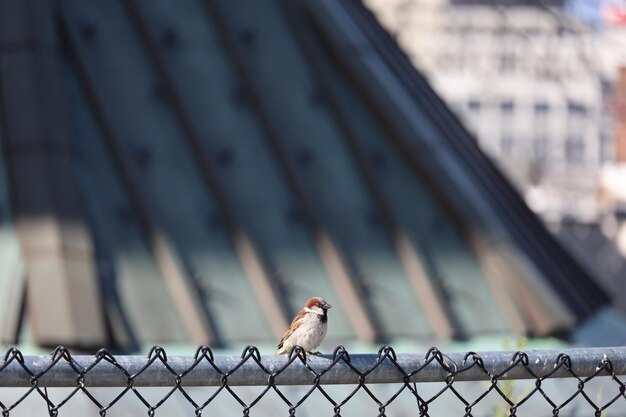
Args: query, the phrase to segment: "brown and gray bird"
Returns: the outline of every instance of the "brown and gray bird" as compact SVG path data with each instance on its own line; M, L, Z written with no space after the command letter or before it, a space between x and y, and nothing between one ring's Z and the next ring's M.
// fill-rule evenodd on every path
M326 334L328 320L327 311L332 306L320 297L312 297L304 305L303 309L298 312L293 319L289 329L284 334L278 346L277 354L288 354L294 346L299 345L307 352L311 352L319 346Z

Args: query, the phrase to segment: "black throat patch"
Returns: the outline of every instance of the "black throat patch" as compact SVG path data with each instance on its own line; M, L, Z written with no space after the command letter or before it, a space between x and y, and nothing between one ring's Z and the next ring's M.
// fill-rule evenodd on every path
M326 323L327 321L327 310L324 310L324 314L319 316L320 320L322 323Z

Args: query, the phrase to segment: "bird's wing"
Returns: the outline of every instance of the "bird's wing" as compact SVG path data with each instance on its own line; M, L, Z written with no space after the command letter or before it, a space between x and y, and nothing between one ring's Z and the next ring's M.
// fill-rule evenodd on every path
M278 349L282 348L283 344L294 332L297 328L299 324L300 321L305 317L306 313L303 309L301 311L297 313L292 321L290 326L289 328L284 334L281 339L279 344L278 345Z

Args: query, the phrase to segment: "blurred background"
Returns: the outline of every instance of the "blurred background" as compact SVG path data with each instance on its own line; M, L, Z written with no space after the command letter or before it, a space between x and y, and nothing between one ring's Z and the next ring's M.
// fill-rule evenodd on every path
M310 296L322 296L333 305L323 352L341 343L351 351L375 351L383 342L401 351L419 351L434 345L447 350L502 349L507 340L529 338L522 346L624 345L626 338L626 4L615 0L548 2L452 0L299 0L183 0L0 0L0 344L38 353L59 344L87 353L101 346L123 353L144 352L155 343L190 355L198 344L207 344L222 352L239 352L250 343L270 355L294 314Z
M626 229L624 225L626 138L624 131L624 90L626 86L626 4L618 1L552 1L535 3L519 1L456 1L448 2L388 1L365 1L437 91L478 140L480 147L499 167L556 236L602 280L617 283L620 277L626 277Z

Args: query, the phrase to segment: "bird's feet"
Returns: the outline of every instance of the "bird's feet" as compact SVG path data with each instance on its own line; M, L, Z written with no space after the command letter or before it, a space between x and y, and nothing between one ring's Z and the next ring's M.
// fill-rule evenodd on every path
M317 356L322 356L322 353L320 351L316 351L314 352L308 352L309 354Z

